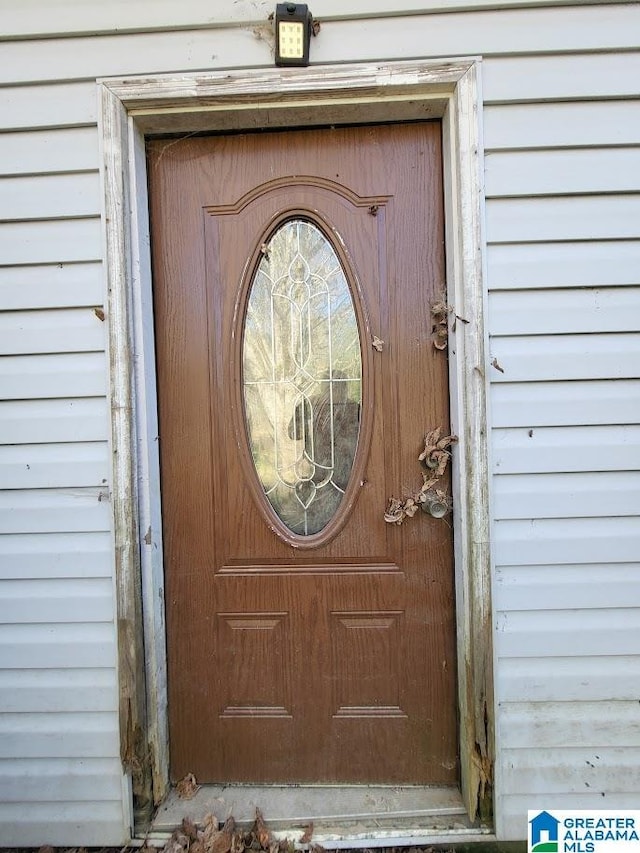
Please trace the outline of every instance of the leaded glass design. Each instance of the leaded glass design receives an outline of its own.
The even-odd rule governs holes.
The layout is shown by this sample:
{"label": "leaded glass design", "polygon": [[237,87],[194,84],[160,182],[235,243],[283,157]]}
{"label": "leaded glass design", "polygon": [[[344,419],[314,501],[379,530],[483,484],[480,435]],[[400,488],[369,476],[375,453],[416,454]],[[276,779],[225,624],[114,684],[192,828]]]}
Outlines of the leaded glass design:
{"label": "leaded glass design", "polygon": [[344,270],[330,241],[315,224],[301,218],[284,222],[262,248],[263,254],[250,287],[243,337],[243,387],[246,423],[253,461],[266,497],[282,522],[294,533],[305,537],[322,531],[336,514],[346,491],[355,457],[360,425],[362,361],[359,332],[353,300]]}

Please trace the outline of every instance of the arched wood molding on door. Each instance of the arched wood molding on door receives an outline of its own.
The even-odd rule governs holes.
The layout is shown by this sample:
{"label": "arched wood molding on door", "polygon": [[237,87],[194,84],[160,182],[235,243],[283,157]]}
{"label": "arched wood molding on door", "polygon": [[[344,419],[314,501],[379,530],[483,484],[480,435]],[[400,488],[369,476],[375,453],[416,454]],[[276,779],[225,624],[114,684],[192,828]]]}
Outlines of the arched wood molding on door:
{"label": "arched wood molding on door", "polygon": [[486,385],[484,312],[479,60],[422,61],[189,74],[99,81],[109,334],[112,441],[112,484],[116,565],[121,751],[125,772],[131,775],[140,822],[148,818],[153,803],[162,799],[168,786],[168,752],[161,526],[146,176],[144,135],[277,127],[442,119],[443,133],[448,299],[458,315],[474,319],[467,325],[458,323],[449,352],[452,430],[460,439],[453,461],[454,516],[461,777],[463,799],[471,819],[491,812],[493,749],[493,707]]}

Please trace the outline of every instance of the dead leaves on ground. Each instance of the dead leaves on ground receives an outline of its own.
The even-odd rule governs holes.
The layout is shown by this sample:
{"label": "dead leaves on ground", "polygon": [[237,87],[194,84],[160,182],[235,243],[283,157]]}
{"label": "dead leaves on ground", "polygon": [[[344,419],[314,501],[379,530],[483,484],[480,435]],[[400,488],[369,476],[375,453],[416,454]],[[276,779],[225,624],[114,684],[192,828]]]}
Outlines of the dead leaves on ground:
{"label": "dead leaves on ground", "polygon": [[437,428],[427,433],[424,440],[424,448],[417,458],[424,469],[422,473],[423,483],[419,490],[404,498],[390,498],[384,517],[385,522],[401,525],[405,519],[413,517],[420,508],[433,502],[438,502],[450,506],[450,499],[446,492],[435,487],[444,474],[451,455],[449,448],[459,440],[455,435],[448,435],[441,437],[442,429]]}
{"label": "dead leaves on ground", "polygon": [[209,813],[204,820],[202,828],[198,828],[194,822],[188,817],[184,818],[181,825],[173,834],[163,849],[163,853],[230,853],[235,829],[235,822],[232,817],[228,818],[223,827],[219,828],[218,819]]}
{"label": "dead leaves on ground", "polygon": [[[163,849],[163,853],[257,853],[262,850],[268,853],[294,853],[295,846],[291,840],[274,840],[260,810],[256,809],[254,824],[249,830],[243,830],[237,827],[234,819],[231,815],[220,829],[216,816],[210,814],[206,816],[201,827],[196,826],[190,818],[183,819],[181,826],[175,831]],[[308,824],[301,840],[302,843],[309,843],[313,832],[313,824]],[[322,847],[312,844],[309,848],[317,853],[322,853]]]}
{"label": "dead leaves on ground", "polygon": [[198,785],[196,778],[193,773],[189,773],[176,784],[176,789],[179,799],[192,799],[200,789],[200,785]]}
{"label": "dead leaves on ground", "polygon": [[300,844],[306,844],[310,842],[313,834],[314,827],[314,823],[310,822],[305,828],[304,832],[300,840]]}
{"label": "dead leaves on ground", "polygon": [[258,841],[259,847],[258,849],[270,849],[271,835],[267,827],[262,814],[260,810],[256,808],[255,820],[252,832],[254,839]]}

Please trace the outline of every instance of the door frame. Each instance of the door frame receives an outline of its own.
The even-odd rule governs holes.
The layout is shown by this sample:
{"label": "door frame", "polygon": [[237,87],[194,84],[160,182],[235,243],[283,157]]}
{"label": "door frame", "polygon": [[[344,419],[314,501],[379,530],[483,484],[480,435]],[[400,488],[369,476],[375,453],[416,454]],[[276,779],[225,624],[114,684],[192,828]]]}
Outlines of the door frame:
{"label": "door frame", "polygon": [[462,796],[471,820],[491,817],[494,736],[489,486],[485,307],[480,59],[465,59],[334,65],[296,69],[264,68],[250,71],[212,72],[98,80],[101,166],[110,377],[112,492],[119,686],[120,744],[124,770],[131,780],[139,826],[149,821],[153,804],[163,799],[169,783],[165,621],[154,343],[145,148],[145,135],[224,130],[438,119],[442,120],[447,291],[448,303],[460,320],[450,322],[449,375],[452,431],[459,437],[452,464],[458,677],[459,740]]}

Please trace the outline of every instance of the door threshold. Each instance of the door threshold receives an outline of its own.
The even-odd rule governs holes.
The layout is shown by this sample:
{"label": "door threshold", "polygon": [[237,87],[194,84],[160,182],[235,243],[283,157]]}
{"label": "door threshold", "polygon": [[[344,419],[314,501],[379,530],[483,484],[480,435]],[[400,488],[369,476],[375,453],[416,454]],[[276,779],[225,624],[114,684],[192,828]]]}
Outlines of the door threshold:
{"label": "door threshold", "polygon": [[185,817],[200,824],[208,813],[214,814],[221,823],[231,814],[239,826],[249,826],[254,822],[256,809],[260,809],[269,828],[276,838],[286,838],[299,843],[308,825],[313,822],[312,844],[328,848],[392,846],[453,843],[491,840],[491,829],[469,823],[459,792],[456,788],[384,786],[277,786],[203,785],[191,799],[180,799],[174,788],[158,809],[146,838],[160,840],[177,828]]}

